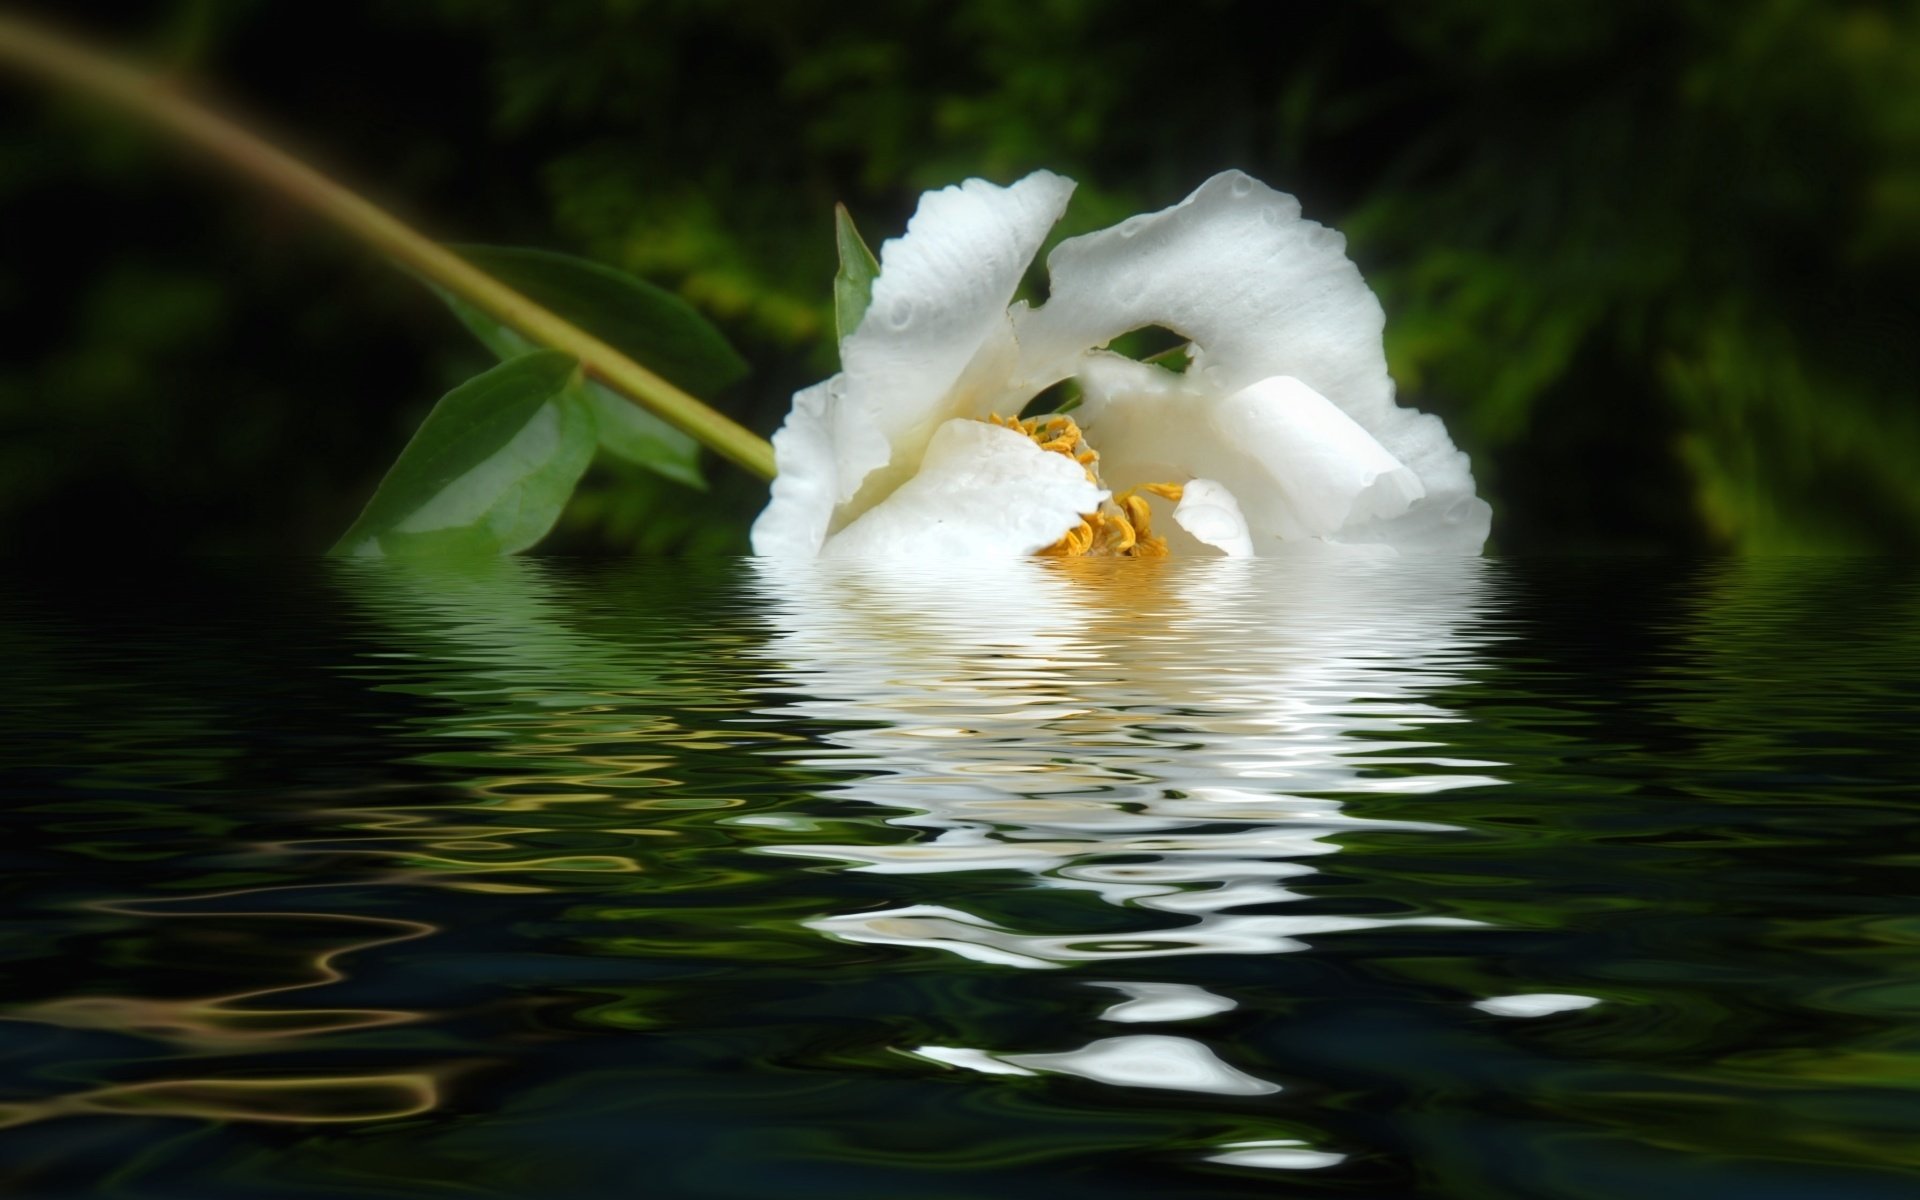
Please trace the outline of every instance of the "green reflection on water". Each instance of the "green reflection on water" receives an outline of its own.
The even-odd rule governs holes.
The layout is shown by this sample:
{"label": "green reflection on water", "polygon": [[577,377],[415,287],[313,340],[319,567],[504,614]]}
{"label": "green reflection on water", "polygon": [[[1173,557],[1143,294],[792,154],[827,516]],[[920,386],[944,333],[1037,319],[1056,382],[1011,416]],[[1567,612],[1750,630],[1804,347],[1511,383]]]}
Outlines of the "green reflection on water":
{"label": "green reflection on water", "polygon": [[[8,610],[30,706],[14,746],[24,861],[9,885],[32,925],[11,969],[4,1120],[105,1138],[150,1174],[278,1196],[281,1181],[394,1196],[431,1177],[461,1195],[597,1195],[646,1166],[681,1194],[767,1195],[778,1177],[854,1195],[1125,1192],[1452,1195],[1896,1195],[1893,1173],[1912,1167],[1914,1025],[1910,727],[1920,618],[1912,573],[1876,564],[1504,567],[1468,564],[1117,571],[1027,567],[995,577],[503,562],[459,572],[383,563],[205,593],[208,610],[122,630],[26,603]],[[1120,1025],[1101,983],[1196,988],[1205,1015]],[[95,1178],[64,1133],[11,1157],[32,1187]],[[1598,997],[1594,1008],[1526,1021],[1478,1012],[1474,999],[1544,992]],[[1277,1170],[1229,1148],[1284,1143],[1327,1161]],[[214,1139],[179,1139],[152,1115],[230,1122]],[[261,1149],[250,1122],[315,1131]],[[318,1122],[356,1126],[351,1145],[324,1141]]]}

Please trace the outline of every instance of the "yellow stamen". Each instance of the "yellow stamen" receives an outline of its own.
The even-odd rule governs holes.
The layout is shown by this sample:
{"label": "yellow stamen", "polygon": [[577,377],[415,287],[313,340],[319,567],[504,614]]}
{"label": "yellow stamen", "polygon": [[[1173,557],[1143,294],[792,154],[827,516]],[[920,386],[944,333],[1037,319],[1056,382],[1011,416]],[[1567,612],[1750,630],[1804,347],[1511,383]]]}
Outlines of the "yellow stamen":
{"label": "yellow stamen", "polygon": [[[1151,533],[1151,508],[1141,491],[1178,503],[1183,495],[1183,485],[1175,483],[1146,483],[1119,493],[1098,511],[1083,514],[1080,523],[1057,542],[1037,552],[1039,556],[1058,557],[1106,556],[1137,557],[1166,557],[1169,551],[1165,540]],[[1086,444],[1082,431],[1070,416],[1059,413],[1024,419],[989,414],[987,423],[1016,431],[1032,439],[1042,450],[1067,456],[1082,466],[1089,482],[1099,484],[1099,453]]]}
{"label": "yellow stamen", "polygon": [[1077,557],[1087,554],[1095,539],[1095,530],[1086,520],[1082,520],[1076,528],[1070,531],[1058,542],[1037,552],[1039,556],[1062,557]]}
{"label": "yellow stamen", "polygon": [[1063,414],[1057,414],[1025,419],[1003,417],[997,414],[990,414],[986,421],[996,426],[1011,429],[1030,438],[1045,451],[1062,454],[1073,459],[1082,465],[1090,482],[1099,482],[1095,468],[1099,455],[1086,444],[1082,432],[1072,418]]}

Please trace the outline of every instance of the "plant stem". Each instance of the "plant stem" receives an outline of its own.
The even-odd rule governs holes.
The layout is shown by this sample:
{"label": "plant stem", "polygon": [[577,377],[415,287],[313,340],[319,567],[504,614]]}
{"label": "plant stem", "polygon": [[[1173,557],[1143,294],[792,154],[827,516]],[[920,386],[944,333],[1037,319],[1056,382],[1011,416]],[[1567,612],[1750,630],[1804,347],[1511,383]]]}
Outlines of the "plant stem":
{"label": "plant stem", "polygon": [[327,218],[358,239],[543,346],[575,356],[591,376],[751,473],[768,480],[775,474],[773,447],[760,437],[616,350],[428,239],[387,212],[223,116],[169,87],[161,78],[17,17],[0,13],[0,60],[115,104],[211,154],[226,165]]}

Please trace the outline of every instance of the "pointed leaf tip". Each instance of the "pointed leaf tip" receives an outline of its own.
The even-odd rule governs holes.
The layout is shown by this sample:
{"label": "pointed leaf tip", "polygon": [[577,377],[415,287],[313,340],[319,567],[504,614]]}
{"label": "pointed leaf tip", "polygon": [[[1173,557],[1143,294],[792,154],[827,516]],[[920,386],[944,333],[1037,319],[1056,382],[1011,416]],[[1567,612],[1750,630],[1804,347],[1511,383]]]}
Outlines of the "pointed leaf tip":
{"label": "pointed leaf tip", "polygon": [[539,351],[511,359],[457,387],[438,401],[395,462],[360,516],[329,553],[350,556],[491,555],[516,552],[535,544],[553,525],[591,459],[597,437],[593,413],[580,391],[578,361],[559,352]]}
{"label": "pointed leaf tip", "polygon": [[880,271],[879,262],[860,234],[845,203],[838,203],[835,208],[835,234],[839,265],[834,281],[835,316],[838,338],[845,339],[856,330],[870,303],[874,282]]}

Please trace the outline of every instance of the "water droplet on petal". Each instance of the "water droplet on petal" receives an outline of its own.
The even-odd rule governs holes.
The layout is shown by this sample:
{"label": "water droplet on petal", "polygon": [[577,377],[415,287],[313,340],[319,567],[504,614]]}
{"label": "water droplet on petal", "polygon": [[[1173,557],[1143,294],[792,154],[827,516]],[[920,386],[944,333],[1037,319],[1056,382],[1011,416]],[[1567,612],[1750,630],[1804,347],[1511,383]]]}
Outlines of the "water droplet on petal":
{"label": "water droplet on petal", "polygon": [[1235,179],[1231,186],[1231,195],[1237,198],[1242,198],[1250,194],[1253,188],[1253,182],[1250,178],[1243,175]]}
{"label": "water droplet on petal", "polygon": [[888,318],[890,326],[896,330],[903,330],[911,324],[914,316],[914,306],[911,300],[902,299],[894,302],[889,311]]}

